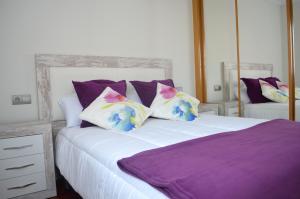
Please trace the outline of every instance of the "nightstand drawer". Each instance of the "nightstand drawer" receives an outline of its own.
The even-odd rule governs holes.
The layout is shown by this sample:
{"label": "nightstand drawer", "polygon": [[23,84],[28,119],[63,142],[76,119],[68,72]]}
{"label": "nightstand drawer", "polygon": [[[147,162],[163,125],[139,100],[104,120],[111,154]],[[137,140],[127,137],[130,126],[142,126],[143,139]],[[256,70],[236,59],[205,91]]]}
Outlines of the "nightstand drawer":
{"label": "nightstand drawer", "polygon": [[228,108],[228,116],[234,117],[238,117],[238,107],[230,107],[232,108]]}
{"label": "nightstand drawer", "polygon": [[38,154],[36,155],[28,156],[16,158],[0,160],[0,180],[12,178],[31,174],[41,172],[45,170],[44,159],[44,155],[42,154]]}
{"label": "nightstand drawer", "polygon": [[41,191],[46,189],[46,179],[44,171],[43,173],[40,173],[32,175],[15,178],[7,180],[0,181],[0,199],[5,199],[23,195],[36,192]]}
{"label": "nightstand drawer", "polygon": [[26,155],[36,154],[39,153],[43,153],[43,136],[41,135],[35,135],[31,136],[28,136],[12,138],[5,139],[1,139],[0,142],[0,159],[5,159],[9,158],[18,157]]}
{"label": "nightstand drawer", "polygon": [[201,112],[199,113],[200,117],[202,114],[207,115],[219,115],[215,112],[217,111],[212,111],[214,110],[210,111]]}

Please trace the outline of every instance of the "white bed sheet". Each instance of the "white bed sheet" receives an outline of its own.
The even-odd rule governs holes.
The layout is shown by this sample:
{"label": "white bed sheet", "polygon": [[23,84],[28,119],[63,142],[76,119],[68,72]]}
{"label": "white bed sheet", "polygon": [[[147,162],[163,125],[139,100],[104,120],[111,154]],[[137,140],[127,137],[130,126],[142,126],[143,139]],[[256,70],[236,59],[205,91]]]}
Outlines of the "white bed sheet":
{"label": "white bed sheet", "polygon": [[167,197],[163,194],[143,181],[129,175],[119,169],[116,163],[118,160],[135,154],[139,152],[172,144],[200,137],[228,131],[244,129],[265,121],[265,120],[225,117],[209,115],[202,115],[196,122],[184,122],[154,119],[147,120],[143,127],[129,134],[105,130],[98,127],[93,127],[82,129],[75,127],[62,129],[57,136],[56,141],[56,163],[62,174],[72,186],[83,198],[90,199],[114,199],[118,198],[123,199],[162,199]]}
{"label": "white bed sheet", "polygon": [[[284,119],[288,119],[289,115],[289,107],[288,103],[281,103],[270,102],[266,103],[250,104],[245,104],[244,107],[244,116],[250,118],[254,118],[263,119],[261,118],[268,119],[277,119],[279,118]],[[296,120],[300,122],[300,100],[296,100]]]}

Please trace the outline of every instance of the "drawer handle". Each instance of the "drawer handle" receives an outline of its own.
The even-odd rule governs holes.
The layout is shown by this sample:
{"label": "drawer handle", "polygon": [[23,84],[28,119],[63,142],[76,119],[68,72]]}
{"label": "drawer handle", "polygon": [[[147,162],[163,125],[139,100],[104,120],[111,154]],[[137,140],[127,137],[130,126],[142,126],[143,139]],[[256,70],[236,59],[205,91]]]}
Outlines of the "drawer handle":
{"label": "drawer handle", "polygon": [[10,187],[6,189],[8,190],[13,190],[27,188],[28,187],[36,184],[36,182],[32,182],[34,183],[30,183],[22,186]]}
{"label": "drawer handle", "polygon": [[5,170],[14,170],[23,169],[29,167],[34,166],[33,162],[32,164],[29,164],[17,167],[6,168]]}
{"label": "drawer handle", "polygon": [[34,146],[32,144],[30,145],[26,145],[18,147],[9,147],[2,149],[5,150],[17,150],[27,148]]}

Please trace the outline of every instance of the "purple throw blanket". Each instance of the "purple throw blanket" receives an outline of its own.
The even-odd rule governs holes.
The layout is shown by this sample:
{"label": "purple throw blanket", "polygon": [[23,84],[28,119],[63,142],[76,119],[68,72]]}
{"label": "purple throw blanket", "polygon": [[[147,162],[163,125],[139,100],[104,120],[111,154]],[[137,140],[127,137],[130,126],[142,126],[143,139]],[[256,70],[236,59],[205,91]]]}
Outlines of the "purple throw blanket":
{"label": "purple throw blanket", "polygon": [[121,169],[145,181],[161,191],[171,198],[178,199],[300,199],[300,123],[283,120],[274,120],[266,122],[244,130],[213,135],[139,153],[131,157],[119,160],[118,164]]}

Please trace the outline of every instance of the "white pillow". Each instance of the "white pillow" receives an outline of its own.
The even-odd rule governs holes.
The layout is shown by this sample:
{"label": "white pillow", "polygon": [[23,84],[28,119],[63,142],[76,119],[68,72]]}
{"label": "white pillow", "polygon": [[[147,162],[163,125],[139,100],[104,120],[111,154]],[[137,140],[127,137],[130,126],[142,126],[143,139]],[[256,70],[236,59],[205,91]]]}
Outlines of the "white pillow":
{"label": "white pillow", "polygon": [[120,94],[109,87],[107,87],[80,115],[81,119],[89,122],[106,129],[113,129],[127,132],[135,129],[141,126],[146,119],[151,115],[151,110],[147,107],[143,106],[143,105],[136,102],[128,99]]}
{"label": "white pillow", "polygon": [[134,101],[138,103],[142,104],[142,103],[135,89],[131,83],[127,82],[126,83],[127,88],[126,91],[126,95],[127,99]]}
{"label": "white pillow", "polygon": [[191,121],[195,120],[198,116],[198,110],[199,100],[183,92],[178,92],[175,88],[162,84],[158,83],[157,86],[157,93],[150,107],[153,112],[152,115],[154,117],[173,120],[190,121]]}
{"label": "white pillow", "polygon": [[58,103],[61,109],[64,114],[66,122],[66,126],[69,127],[80,126],[81,122],[81,120],[79,117],[80,113],[82,112],[83,108],[76,94],[72,94],[61,98]]}
{"label": "white pillow", "polygon": [[262,94],[265,97],[275,102],[282,103],[287,103],[288,101],[288,96],[282,91],[273,86],[267,82],[262,80],[259,80],[260,86],[261,86]]}
{"label": "white pillow", "polygon": [[[241,101],[246,104],[250,103],[251,102],[249,97],[247,93],[247,88],[243,81],[241,79],[240,84],[240,86],[241,90],[240,88],[241,94]],[[236,85],[234,85],[234,95],[235,99],[238,99],[238,86]]]}
{"label": "white pillow", "polygon": [[[289,96],[289,89],[288,84],[282,82],[276,81],[277,87],[288,96]],[[300,98],[300,88],[295,88],[295,98],[299,100]]]}

